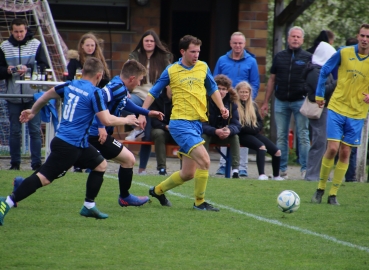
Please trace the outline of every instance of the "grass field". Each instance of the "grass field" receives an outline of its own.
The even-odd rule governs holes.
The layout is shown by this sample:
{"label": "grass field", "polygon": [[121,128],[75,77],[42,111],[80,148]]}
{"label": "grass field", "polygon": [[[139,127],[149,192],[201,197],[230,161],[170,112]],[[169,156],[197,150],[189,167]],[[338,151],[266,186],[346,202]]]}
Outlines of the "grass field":
{"label": "grass field", "polygon": [[[87,175],[68,173],[64,178],[56,180],[53,184],[39,190],[29,198],[19,203],[19,207],[11,209],[6,217],[4,226],[0,227],[0,269],[222,269],[369,269],[369,185],[361,183],[344,183],[339,192],[338,199],[342,206],[337,207],[326,204],[326,194],[321,205],[310,204],[310,199],[316,188],[316,182],[296,181],[267,181],[215,178],[209,179],[206,199],[220,208],[220,212],[204,212],[193,210],[193,180],[167,194],[174,207],[163,207],[154,199],[152,203],[139,207],[122,208],[117,204],[118,184],[115,175],[107,175],[97,200],[98,209],[110,215],[108,219],[102,220],[80,217],[79,211],[83,203]],[[284,214],[277,209],[276,200],[277,194],[286,189],[292,189],[300,195],[301,207],[295,214]],[[133,194],[146,195],[149,187],[165,179],[159,176],[135,176],[131,190]],[[2,170],[0,178],[0,195],[5,196],[12,190],[11,181],[16,175],[27,176],[31,171],[14,172]]]}

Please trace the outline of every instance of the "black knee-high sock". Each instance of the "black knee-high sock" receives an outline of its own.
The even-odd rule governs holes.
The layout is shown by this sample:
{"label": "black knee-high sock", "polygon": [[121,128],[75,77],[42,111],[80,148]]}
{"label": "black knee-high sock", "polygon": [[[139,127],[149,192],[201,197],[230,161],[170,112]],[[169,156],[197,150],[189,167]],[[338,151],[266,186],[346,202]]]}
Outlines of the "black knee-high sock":
{"label": "black knee-high sock", "polygon": [[266,150],[258,149],[256,153],[256,158],[257,166],[259,174],[259,175],[264,174],[265,174],[265,156]]}
{"label": "black knee-high sock", "polygon": [[14,202],[18,202],[26,198],[32,194],[36,192],[37,189],[42,187],[42,184],[39,178],[36,174],[32,174],[30,177],[26,178],[11,196],[11,198]]}
{"label": "black knee-high sock", "polygon": [[280,160],[280,156],[274,156],[273,154],[272,159],[272,163],[273,175],[274,177],[279,176]]}
{"label": "black knee-high sock", "polygon": [[120,196],[123,198],[125,198],[129,196],[130,195],[129,190],[131,186],[133,175],[133,168],[124,168],[120,167],[119,170],[118,174],[119,182]]}
{"label": "black knee-high sock", "polygon": [[105,172],[91,171],[89,174],[86,184],[86,196],[85,201],[88,202],[94,202],[94,200],[97,196],[102,185],[104,178],[103,180],[103,176]]}

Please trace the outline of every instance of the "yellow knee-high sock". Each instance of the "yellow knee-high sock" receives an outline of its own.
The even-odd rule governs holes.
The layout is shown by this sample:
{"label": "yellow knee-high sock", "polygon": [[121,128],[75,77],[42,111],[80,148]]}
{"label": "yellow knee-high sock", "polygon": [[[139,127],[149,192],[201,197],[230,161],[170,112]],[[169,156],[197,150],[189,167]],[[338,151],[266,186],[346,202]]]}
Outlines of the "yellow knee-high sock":
{"label": "yellow knee-high sock", "polygon": [[334,175],[332,181],[332,185],[329,194],[329,196],[335,195],[336,197],[339,188],[342,182],[344,176],[347,170],[349,165],[348,163],[344,163],[340,161],[338,161],[335,168],[334,173]]}
{"label": "yellow knee-high sock", "polygon": [[210,171],[206,170],[197,169],[195,173],[195,193],[194,191],[195,197],[195,205],[197,206],[203,203],[204,202],[205,192],[207,184],[209,173],[209,172]]}
{"label": "yellow knee-high sock", "polygon": [[173,189],[173,188],[183,184],[185,181],[182,179],[181,179],[179,171],[175,172],[165,180],[155,187],[155,192],[157,195],[161,195],[162,194],[168,190]]}
{"label": "yellow knee-high sock", "polygon": [[318,189],[325,190],[329,175],[334,164],[334,158],[332,159],[328,159],[324,157],[323,156],[320,172],[320,179],[318,185]]}

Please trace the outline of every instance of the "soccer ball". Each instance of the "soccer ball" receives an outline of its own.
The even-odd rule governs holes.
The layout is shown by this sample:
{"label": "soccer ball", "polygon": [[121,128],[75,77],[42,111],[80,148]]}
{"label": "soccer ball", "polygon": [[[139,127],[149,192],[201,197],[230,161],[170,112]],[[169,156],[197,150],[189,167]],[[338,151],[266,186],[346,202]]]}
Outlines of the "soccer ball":
{"label": "soccer ball", "polygon": [[298,195],[298,194],[291,190],[284,190],[278,195],[277,200],[278,207],[282,212],[287,213],[292,213],[298,210],[300,205],[300,198]]}

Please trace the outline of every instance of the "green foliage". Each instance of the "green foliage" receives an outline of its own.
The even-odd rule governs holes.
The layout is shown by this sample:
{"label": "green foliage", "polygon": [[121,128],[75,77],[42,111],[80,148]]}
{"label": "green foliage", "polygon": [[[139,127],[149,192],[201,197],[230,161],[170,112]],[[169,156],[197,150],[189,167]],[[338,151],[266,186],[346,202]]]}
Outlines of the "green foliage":
{"label": "green foliage", "polygon": [[[369,213],[369,185],[358,183],[347,183],[342,186],[339,193],[340,207],[330,206],[325,203],[327,196],[324,196],[324,203],[316,205],[309,202],[317,186],[317,182],[297,181],[267,181],[215,178],[210,178],[205,197],[222,210],[216,214],[192,210],[194,181],[188,182],[167,194],[173,204],[171,208],[161,206],[155,199],[152,203],[139,207],[122,208],[117,204],[118,186],[115,176],[106,176],[103,186],[97,199],[97,205],[100,210],[109,214],[109,219],[99,220],[81,217],[78,213],[83,202],[87,175],[68,173],[65,177],[58,179],[52,184],[39,190],[29,198],[20,202],[18,208],[11,209],[6,217],[4,226],[0,227],[0,238],[3,249],[0,258],[0,269],[186,269],[368,269],[369,238],[367,220]],[[298,193],[301,199],[300,209],[294,214],[284,214],[276,207],[276,198],[280,191],[290,189]],[[154,185],[166,178],[158,176],[135,176],[131,192],[140,195],[147,194],[149,186]],[[11,179],[17,175],[28,175],[29,171],[12,172],[2,171],[0,178],[1,196],[12,191]]]}

